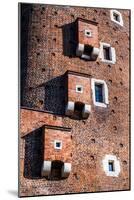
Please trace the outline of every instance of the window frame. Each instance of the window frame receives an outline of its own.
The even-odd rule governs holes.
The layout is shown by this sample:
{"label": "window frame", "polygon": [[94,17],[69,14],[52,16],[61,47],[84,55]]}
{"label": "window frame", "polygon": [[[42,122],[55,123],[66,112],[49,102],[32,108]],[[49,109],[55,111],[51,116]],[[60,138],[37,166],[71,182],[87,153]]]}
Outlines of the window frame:
{"label": "window frame", "polygon": [[[99,103],[104,103],[104,84],[96,83],[95,83],[95,101]],[[98,100],[96,92],[96,88],[97,84],[99,86],[101,86],[101,94],[102,98],[101,96],[102,100],[103,101],[100,101],[96,100],[97,98]]]}
{"label": "window frame", "polygon": [[[113,47],[111,47],[111,45],[107,43],[103,42],[100,42],[100,48],[99,57],[102,62],[110,63],[111,64],[115,64],[116,62],[116,55],[115,48]],[[107,48],[109,48],[109,50],[110,56],[109,54],[110,60],[105,58],[104,55],[104,47]]]}
{"label": "window frame", "polygon": [[[93,104],[96,106],[102,107],[106,108],[107,107],[109,103],[108,96],[108,88],[106,82],[104,80],[96,79],[92,78],[91,81],[92,96],[93,98],[92,97],[93,101]],[[103,86],[103,102],[97,102],[96,99],[96,95],[95,86],[96,82],[98,84],[102,84]]]}
{"label": "window frame", "polygon": [[[62,148],[62,141],[60,140],[54,140],[54,149],[61,150]],[[60,143],[60,147],[58,147],[57,148],[56,143]]]}
{"label": "window frame", "polygon": [[[123,19],[122,15],[119,11],[115,10],[110,10],[110,14],[111,20],[112,21],[121,26],[123,26]],[[115,20],[114,15],[114,14],[118,15],[120,20],[121,21]]]}
{"label": "window frame", "polygon": [[[107,154],[109,155],[105,155],[104,159],[102,161],[104,171],[107,176],[109,176],[118,177],[120,173],[121,169],[120,164],[120,162],[115,155],[113,155]],[[111,171],[109,170],[109,162],[113,162],[114,165],[113,168],[115,170]]]}
{"label": "window frame", "polygon": [[[91,36],[92,38],[92,31],[88,29],[85,29],[85,36],[90,38]],[[90,35],[87,34],[87,32],[90,32]]]}
{"label": "window frame", "polygon": [[[81,85],[76,85],[76,92],[79,93],[83,93],[83,86]],[[81,91],[78,91],[78,88],[81,88]]]}

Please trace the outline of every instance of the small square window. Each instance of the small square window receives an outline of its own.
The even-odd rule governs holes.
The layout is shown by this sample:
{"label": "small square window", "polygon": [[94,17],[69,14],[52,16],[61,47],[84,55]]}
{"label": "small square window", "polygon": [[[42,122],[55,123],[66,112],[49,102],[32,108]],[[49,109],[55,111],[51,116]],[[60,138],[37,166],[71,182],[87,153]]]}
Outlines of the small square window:
{"label": "small square window", "polygon": [[79,85],[76,85],[76,92],[79,93],[83,93],[83,86]]}
{"label": "small square window", "polygon": [[85,36],[90,37],[92,37],[92,33],[91,30],[85,30]]}
{"label": "small square window", "polygon": [[114,166],[114,161],[109,161],[108,164],[109,170],[110,172],[114,172],[115,171]]}
{"label": "small square window", "polygon": [[95,83],[95,98],[96,102],[104,103],[102,102],[104,102],[103,98],[104,100],[103,95],[103,84],[101,84]]}
{"label": "small square window", "polygon": [[56,140],[54,142],[54,148],[57,149],[62,149],[62,141]]}

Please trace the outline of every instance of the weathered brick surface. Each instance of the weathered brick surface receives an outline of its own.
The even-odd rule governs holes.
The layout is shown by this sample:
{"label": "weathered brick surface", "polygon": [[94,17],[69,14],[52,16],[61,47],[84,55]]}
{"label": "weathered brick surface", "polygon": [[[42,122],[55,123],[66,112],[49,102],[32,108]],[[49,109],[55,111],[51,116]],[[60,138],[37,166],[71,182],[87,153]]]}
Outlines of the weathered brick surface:
{"label": "weathered brick surface", "polygon": [[[45,139],[44,146],[44,152],[45,152],[44,156],[44,160],[51,160],[51,161],[55,160],[59,160],[65,162],[71,163],[72,148],[72,144],[71,135],[69,132],[61,130],[57,130],[46,128],[45,127],[44,134],[44,141]],[[62,149],[60,150],[54,149],[54,140],[58,140],[62,141]]]}
{"label": "weathered brick surface", "polygon": [[[95,25],[95,21],[92,25],[92,22],[84,22],[80,20],[78,20],[78,43],[92,45],[90,46],[97,47],[99,46],[98,37],[98,27],[96,23]],[[90,37],[85,36],[84,31],[86,30],[90,30],[92,34],[92,36]]]}
{"label": "weathered brick surface", "polygon": [[[23,19],[23,32],[26,32],[28,37],[24,36],[23,44],[25,48],[22,53],[23,62],[22,63],[22,92],[21,105],[43,111],[51,111],[53,114],[23,109],[21,111],[21,132],[24,137],[20,137],[20,195],[25,196],[59,194],[70,193],[103,191],[124,190],[129,190],[129,144],[130,140],[129,129],[129,55],[130,48],[129,37],[129,20],[130,14],[128,10],[119,10],[122,14],[124,23],[123,27],[119,26],[110,20],[110,9],[105,9],[76,7],[41,5],[38,4],[27,7],[22,16],[28,16],[28,27]],[[41,159],[38,154],[42,155],[42,146],[41,133],[35,131],[45,124],[63,126],[72,128],[71,134],[72,136],[72,170],[68,178],[60,181],[49,181],[44,178],[40,178],[39,171],[34,172],[34,166],[30,166],[33,160],[39,161]],[[97,79],[105,80],[108,86],[109,94],[109,104],[107,109],[94,107],[91,94],[91,100],[92,110],[91,114],[87,120],[75,120],[64,116],[66,88],[63,75],[67,70],[71,70],[82,73],[86,73]],[[106,42],[116,49],[116,62],[114,65],[101,62],[99,58],[95,61],[86,61],[76,57],[73,50],[76,44],[72,42],[74,31],[73,24],[78,17],[98,22],[98,38],[99,42]],[[110,177],[105,174],[102,164],[102,160],[106,154],[113,154],[119,159],[121,167],[121,171],[118,177]],[[36,149],[33,157],[31,157],[32,149]],[[31,170],[35,174],[30,174]],[[35,165],[39,166],[38,161]],[[29,157],[28,160],[24,157]],[[61,116],[55,115],[60,114]]]}
{"label": "weathered brick surface", "polygon": [[[67,89],[68,97],[68,101],[79,102],[86,104],[92,105],[91,104],[91,79],[88,77],[87,77],[77,74],[76,75],[74,74],[69,73],[68,76],[68,84]],[[80,85],[83,86],[83,92],[81,93],[77,93],[76,90],[76,85]]]}
{"label": "weathered brick surface", "polygon": [[44,125],[62,126],[63,126],[62,119],[63,121],[62,117],[58,117],[51,114],[52,113],[37,112],[32,110],[22,109],[21,108],[20,117],[20,123],[21,135],[22,137],[35,130],[43,126]]}

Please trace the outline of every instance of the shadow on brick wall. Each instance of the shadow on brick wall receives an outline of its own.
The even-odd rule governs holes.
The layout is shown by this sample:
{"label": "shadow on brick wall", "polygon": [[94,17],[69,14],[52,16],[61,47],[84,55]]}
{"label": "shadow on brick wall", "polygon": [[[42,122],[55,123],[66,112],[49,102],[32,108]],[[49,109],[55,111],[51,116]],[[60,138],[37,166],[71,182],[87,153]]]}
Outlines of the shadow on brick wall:
{"label": "shadow on brick wall", "polygon": [[41,88],[44,98],[45,99],[41,98],[41,100],[43,105],[42,109],[49,112],[53,112],[54,114],[63,115],[64,115],[65,111],[65,97],[66,91],[64,75],[60,76],[59,76],[50,80],[45,83],[42,84],[37,87],[40,88]]}
{"label": "shadow on brick wall", "polygon": [[44,157],[44,143],[43,145],[44,138],[43,140],[44,135],[42,129],[43,128],[39,128],[30,133],[24,137],[25,141],[25,151],[24,168],[24,177],[26,178],[33,179],[37,178],[41,178],[41,168],[43,163]]}
{"label": "shadow on brick wall", "polygon": [[21,98],[20,96],[21,101],[21,105],[25,104],[24,103],[24,96],[26,88],[25,89],[27,77],[27,69],[28,53],[28,38],[29,22],[30,17],[32,9],[32,5],[30,4],[21,4],[21,6],[19,12],[20,17],[19,18],[19,34],[20,56],[20,76],[21,92],[20,90]]}
{"label": "shadow on brick wall", "polygon": [[[45,151],[44,153],[44,145],[45,147],[44,140],[44,133],[42,127],[40,128],[35,130],[29,133],[27,134],[29,135],[24,136],[25,142],[25,148],[24,167],[24,177],[28,179],[41,179],[45,177],[43,177],[41,175],[41,171],[43,164]],[[53,181],[55,180],[59,181],[57,180],[65,179],[61,177],[61,173],[62,169],[64,163],[62,161],[58,160],[54,160],[53,162],[52,160],[52,166],[51,173],[47,178],[46,176],[45,179]]]}
{"label": "shadow on brick wall", "polygon": [[62,33],[63,37],[62,35],[63,41],[63,52],[64,56],[73,57],[77,56],[76,55],[76,51],[77,43],[76,44],[77,39],[77,35],[75,22],[67,24],[66,23],[63,27],[62,25]]}
{"label": "shadow on brick wall", "polygon": [[63,115],[65,111],[65,87],[64,76],[60,76],[58,77],[57,77],[47,82],[46,81],[45,88],[45,110],[54,112],[55,114],[59,114]]}

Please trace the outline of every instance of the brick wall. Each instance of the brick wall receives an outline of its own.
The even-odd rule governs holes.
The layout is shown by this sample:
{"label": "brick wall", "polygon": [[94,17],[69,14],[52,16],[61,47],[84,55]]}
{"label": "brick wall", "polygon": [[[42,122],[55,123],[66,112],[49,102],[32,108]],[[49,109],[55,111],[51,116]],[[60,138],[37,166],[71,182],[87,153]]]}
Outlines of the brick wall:
{"label": "brick wall", "polygon": [[[44,156],[44,160],[48,160],[52,161],[55,160],[59,160],[64,162],[68,162],[70,163],[72,159],[71,160],[72,152],[72,144],[71,135],[70,133],[63,130],[57,130],[46,128],[45,129],[44,137],[45,139],[44,146],[45,152]],[[58,150],[54,148],[54,142],[55,140],[62,141],[62,149]]]}
{"label": "brick wall", "polygon": [[[85,20],[85,22],[81,20],[79,20],[77,21],[78,25],[78,43],[92,45],[90,46],[97,47],[99,46],[98,37],[98,27],[96,23],[94,22],[87,21],[87,23]],[[87,30],[91,30],[91,32],[92,36],[90,37],[85,36],[84,31]]]}
{"label": "brick wall", "polygon": [[[71,7],[67,6],[57,6],[34,4],[25,7],[22,14],[28,16],[28,24],[27,29],[23,24],[22,29],[26,28],[26,36],[23,43],[27,51],[23,50],[21,58],[27,62],[21,64],[23,71],[22,76],[23,84],[21,89],[23,96],[21,104],[29,109],[21,109],[21,132],[24,137],[20,137],[20,196],[24,196],[43,195],[102,191],[125,190],[129,190],[129,144],[130,140],[129,129],[129,71],[129,57],[130,47],[129,22],[130,14],[129,10],[119,10],[123,17],[124,24],[123,28],[110,20],[110,9],[98,8]],[[31,166],[32,160],[36,160],[36,165],[38,162],[38,152],[42,152],[41,145],[41,135],[40,130],[36,135],[36,131],[45,124],[68,127],[72,128],[71,132],[72,138],[72,171],[67,179],[59,181],[51,181],[41,178],[39,172],[32,174],[29,173],[30,170],[34,171],[34,166]],[[87,120],[77,120],[64,116],[65,106],[65,102],[66,88],[63,75],[68,69],[76,72],[89,74],[93,78],[104,80],[108,86],[109,96],[109,106],[105,108],[94,106],[92,99],[91,101],[92,111]],[[75,56],[75,52],[76,44],[73,42],[75,37],[75,31],[73,24],[78,17],[85,19],[94,21],[98,23],[98,41],[109,43],[116,51],[116,64],[109,64],[105,62],[101,62],[98,56],[97,61],[86,61]],[[111,154],[116,156],[120,163],[121,170],[118,177],[114,177],[106,176],[104,171],[102,162],[106,154]],[[37,151],[31,159],[33,146],[37,143],[31,142],[38,140]],[[30,160],[26,160],[25,155],[29,156]],[[32,137],[29,136],[32,131]]]}
{"label": "brick wall", "polygon": [[[91,79],[89,77],[85,77],[81,75],[81,76],[78,74],[74,75],[72,74],[68,74],[68,101],[79,102],[81,102],[85,104],[90,104],[91,106]],[[76,92],[76,86],[79,85],[83,87],[83,92],[81,93]]]}

